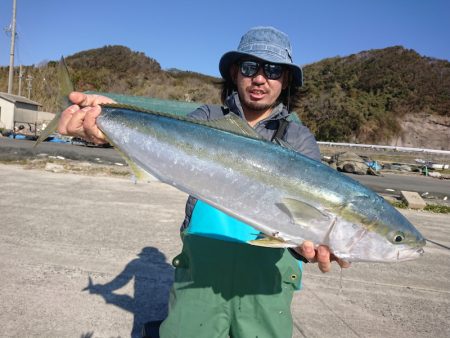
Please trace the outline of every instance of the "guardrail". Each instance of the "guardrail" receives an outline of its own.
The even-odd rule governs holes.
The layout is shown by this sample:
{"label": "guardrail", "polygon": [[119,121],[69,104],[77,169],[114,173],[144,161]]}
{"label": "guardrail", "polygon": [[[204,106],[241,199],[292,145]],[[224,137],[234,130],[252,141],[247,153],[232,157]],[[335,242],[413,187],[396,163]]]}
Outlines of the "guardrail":
{"label": "guardrail", "polygon": [[329,142],[323,142],[319,141],[318,144],[321,145],[334,146],[357,147],[374,149],[387,150],[391,150],[407,152],[412,152],[433,153],[446,155],[450,155],[450,150],[441,150],[422,148],[405,147],[391,146],[376,145],[362,144],[341,143]]}

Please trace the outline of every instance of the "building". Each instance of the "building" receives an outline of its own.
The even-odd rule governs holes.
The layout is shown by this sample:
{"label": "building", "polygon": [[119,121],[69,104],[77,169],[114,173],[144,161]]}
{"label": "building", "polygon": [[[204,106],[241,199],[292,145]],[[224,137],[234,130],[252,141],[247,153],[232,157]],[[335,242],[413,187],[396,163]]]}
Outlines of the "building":
{"label": "building", "polygon": [[9,94],[0,91],[0,129],[11,131],[18,127],[22,130],[35,134],[40,129],[40,125],[48,123],[54,116],[55,114],[39,111],[41,104],[21,96]]}

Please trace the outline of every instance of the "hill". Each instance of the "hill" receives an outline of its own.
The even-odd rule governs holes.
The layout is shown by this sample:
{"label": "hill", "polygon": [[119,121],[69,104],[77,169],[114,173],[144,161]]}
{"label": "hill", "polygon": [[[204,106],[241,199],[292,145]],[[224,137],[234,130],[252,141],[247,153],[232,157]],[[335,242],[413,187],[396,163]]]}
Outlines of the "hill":
{"label": "hill", "polygon": [[384,49],[367,51],[345,57],[330,58],[304,67],[306,85],[297,111],[303,120],[313,131],[320,140],[386,144],[400,141],[406,137],[405,122],[428,117],[432,120],[441,121],[447,128],[447,135],[450,135],[450,62],[421,56],[414,51],[397,46]]}
{"label": "hill", "polygon": [[[80,52],[65,58],[75,89],[82,91],[88,90],[117,93],[128,95],[144,96],[174,100],[199,102],[220,103],[220,79],[193,72],[179,71],[166,71],[162,70],[159,63],[141,52],[135,52],[124,46],[103,46],[105,47]],[[58,61],[43,62],[38,65],[23,67],[24,73],[33,77],[32,99],[41,103],[46,111],[58,111],[58,86],[57,71]],[[0,67],[0,91],[7,91],[8,67]],[[22,80],[22,95],[26,95],[25,80]],[[14,91],[18,89],[18,80],[15,78]]]}
{"label": "hill", "polygon": [[[319,140],[326,141],[389,144],[449,149],[450,139],[450,62],[421,56],[415,51],[396,46],[383,49],[365,51],[345,57],[333,57],[304,67],[305,85],[293,100],[295,110],[305,124],[309,126]],[[220,79],[193,72],[176,69],[162,70],[158,62],[142,53],[133,51],[123,46],[106,46],[101,48],[84,51],[65,58],[76,89],[144,96],[166,99],[210,103],[220,103]],[[41,102],[47,111],[57,111],[58,86],[56,76],[57,60],[24,67],[24,73],[33,77],[32,99]],[[8,67],[0,67],[0,91],[6,91]],[[19,88],[16,80],[14,88]],[[23,89],[22,95],[27,91]]]}

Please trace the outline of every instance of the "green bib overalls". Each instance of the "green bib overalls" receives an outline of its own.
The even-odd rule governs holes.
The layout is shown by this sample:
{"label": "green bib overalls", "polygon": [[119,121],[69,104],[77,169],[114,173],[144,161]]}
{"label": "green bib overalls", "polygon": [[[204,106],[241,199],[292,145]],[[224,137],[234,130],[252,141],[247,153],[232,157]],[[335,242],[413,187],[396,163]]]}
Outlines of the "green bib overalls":
{"label": "green bib overalls", "polygon": [[[173,261],[175,268],[175,280],[170,294],[169,315],[160,327],[160,337],[165,338],[246,338],[254,337],[263,338],[292,338],[292,320],[290,308],[294,290],[299,289],[301,282],[301,273],[299,262],[285,249],[276,249],[253,246],[239,241],[229,241],[198,235],[204,225],[196,226],[196,214],[195,209],[191,220],[192,234],[188,229],[183,235],[183,250]],[[195,208],[208,208],[206,204],[199,201]],[[229,229],[234,224],[221,224]],[[257,231],[250,227],[254,236]],[[212,220],[221,219],[213,216]],[[213,232],[215,226],[210,226]],[[202,216],[208,213],[202,212]]]}

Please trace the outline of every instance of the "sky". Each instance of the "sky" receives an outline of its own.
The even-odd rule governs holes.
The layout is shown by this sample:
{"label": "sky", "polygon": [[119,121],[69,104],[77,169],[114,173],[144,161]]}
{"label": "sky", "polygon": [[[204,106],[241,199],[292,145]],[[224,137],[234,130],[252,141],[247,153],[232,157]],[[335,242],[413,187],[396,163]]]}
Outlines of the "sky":
{"label": "sky", "polygon": [[[424,56],[450,60],[450,1],[446,0],[264,0],[255,1],[239,0],[201,0],[197,1],[181,0],[80,0],[71,2],[62,0],[17,0],[16,28],[18,37],[15,48],[15,65],[35,65],[86,50],[111,45],[122,45],[143,53],[159,62],[163,69],[174,68],[192,71],[219,77],[218,62],[223,54],[237,48],[241,36],[249,29],[256,26],[273,26],[288,34],[292,42],[294,62],[303,66],[329,57],[346,56],[366,50],[384,48],[397,45],[414,50]],[[12,0],[0,0],[0,66],[8,66],[10,61],[10,33],[5,31],[12,21]]]}

